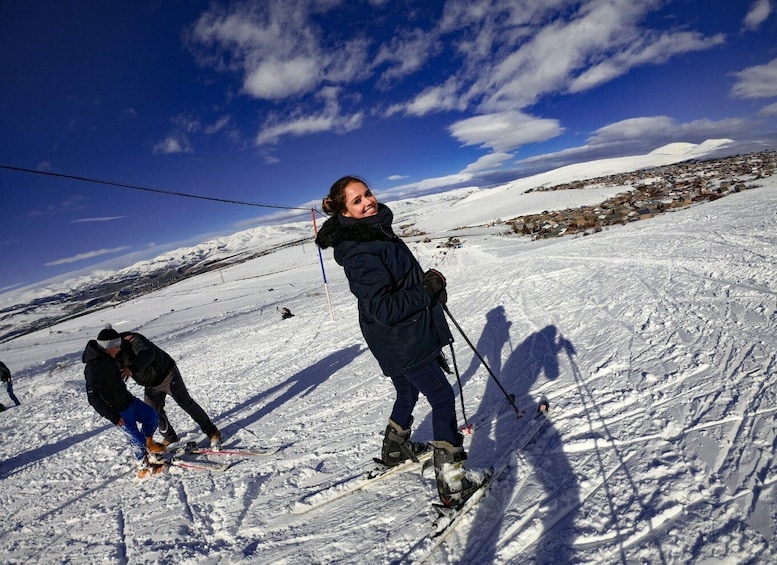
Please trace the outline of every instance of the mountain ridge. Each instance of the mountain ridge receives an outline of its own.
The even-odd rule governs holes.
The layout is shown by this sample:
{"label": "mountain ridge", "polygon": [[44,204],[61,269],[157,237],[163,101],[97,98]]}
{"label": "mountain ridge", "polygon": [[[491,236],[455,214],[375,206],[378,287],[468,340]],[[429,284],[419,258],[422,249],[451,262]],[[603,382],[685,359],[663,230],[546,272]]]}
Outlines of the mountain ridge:
{"label": "mountain ridge", "polygon": [[[98,271],[91,275],[51,285],[43,283],[5,294],[5,305],[0,307],[0,343],[86,313],[126,301],[193,276],[249,260],[290,246],[312,244],[313,230],[307,221],[279,225],[261,226],[210,240],[195,246],[180,248],[116,271]],[[446,240],[464,227],[505,222],[504,232],[510,230],[509,219],[515,220],[518,214],[505,214],[498,219],[488,217],[489,209],[486,201],[495,202],[501,214],[505,212],[504,196],[522,187],[523,191],[514,198],[537,198],[538,189],[548,189],[551,178],[561,187],[572,175],[570,167],[577,167],[581,181],[595,179],[598,190],[556,191],[565,193],[543,198],[535,207],[557,210],[593,205],[606,200],[615,194],[635,189],[633,185],[624,184],[622,175],[637,171],[648,171],[660,167],[675,167],[674,176],[682,176],[684,167],[700,159],[686,159],[689,155],[716,149],[731,140],[710,140],[699,145],[679,143],[663,146],[650,153],[665,151],[678,162],[652,167],[654,160],[648,156],[620,158],[606,161],[619,163],[623,170],[601,177],[593,173],[604,170],[601,161],[563,167],[555,171],[555,177],[545,173],[492,188],[474,190],[468,189],[422,197],[427,201],[449,200],[449,213],[426,218],[413,197],[396,202],[395,215],[402,221],[402,215],[415,218],[405,224],[415,228],[404,236],[422,233]],[[740,156],[711,159],[725,167],[728,163],[757,158],[759,152]]]}

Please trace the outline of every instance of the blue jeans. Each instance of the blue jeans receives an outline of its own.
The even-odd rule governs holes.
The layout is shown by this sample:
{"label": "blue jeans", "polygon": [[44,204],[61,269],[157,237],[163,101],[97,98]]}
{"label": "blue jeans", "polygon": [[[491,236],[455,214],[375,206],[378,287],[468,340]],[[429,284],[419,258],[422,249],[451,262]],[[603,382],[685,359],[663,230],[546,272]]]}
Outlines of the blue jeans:
{"label": "blue jeans", "polygon": [[10,398],[15,404],[16,406],[20,406],[20,402],[13,392],[12,382],[9,380],[6,384],[7,392]]}
{"label": "blue jeans", "polygon": [[[146,454],[146,437],[152,437],[158,426],[158,416],[156,412],[153,408],[136,398],[134,398],[130,406],[120,413],[124,423],[122,429],[127,436],[134,449],[135,457],[139,460],[143,458]],[[140,430],[137,424],[141,425]]]}
{"label": "blue jeans", "polygon": [[391,416],[394,422],[406,429],[410,426],[412,413],[419,396],[419,392],[425,396],[432,409],[432,420],[434,441],[447,441],[455,446],[460,446],[462,442],[462,437],[458,430],[455,409],[455,396],[454,391],[436,360],[421,368],[391,379],[397,393]]}

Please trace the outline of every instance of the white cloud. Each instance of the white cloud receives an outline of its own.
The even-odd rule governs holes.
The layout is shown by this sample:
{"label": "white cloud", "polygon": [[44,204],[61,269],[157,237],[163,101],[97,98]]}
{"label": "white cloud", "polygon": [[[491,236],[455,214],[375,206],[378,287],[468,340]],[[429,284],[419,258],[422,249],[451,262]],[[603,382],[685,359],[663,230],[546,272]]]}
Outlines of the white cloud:
{"label": "white cloud", "polygon": [[639,141],[641,147],[655,147],[668,142],[681,140],[696,143],[712,138],[724,137],[733,135],[744,138],[753,126],[747,120],[739,119],[710,120],[702,119],[684,123],[678,123],[672,118],[665,116],[654,116],[629,119],[610,124],[595,131],[588,139],[588,143],[595,146],[610,145],[622,142],[635,140]]}
{"label": "white cloud", "polygon": [[659,134],[669,133],[677,130],[678,126],[673,118],[666,116],[652,116],[627,119],[607,125],[595,131],[589,139],[589,143],[594,144],[599,144],[610,143],[627,139],[642,138]]}
{"label": "white cloud", "polygon": [[459,66],[442,84],[427,86],[407,103],[390,105],[385,116],[401,112],[415,117],[443,111],[477,111],[492,118],[479,116],[453,124],[449,129],[455,137],[466,144],[479,144],[499,152],[511,151],[523,144],[547,139],[562,132],[557,120],[527,119],[521,111],[546,96],[565,92],[574,93],[588,90],[621,76],[638,66],[662,64],[678,54],[709,49],[725,42],[723,34],[708,36],[688,30],[655,30],[644,27],[645,16],[662,6],[658,0],[595,0],[581,4],[560,0],[542,2],[517,2],[510,0],[485,0],[478,2],[452,0],[446,4],[443,16],[436,31],[440,40],[454,44],[461,61]]}
{"label": "white cloud", "polygon": [[752,5],[744,20],[744,28],[747,30],[757,30],[763,22],[768,18],[772,10],[770,0],[756,0]]}
{"label": "white cloud", "polygon": [[372,73],[372,66],[367,59],[369,40],[354,34],[348,40],[329,45],[325,33],[316,22],[316,16],[337,7],[339,0],[325,0],[314,3],[303,0],[269,0],[261,2],[236,2],[227,9],[215,4],[197,20],[188,33],[188,43],[201,63],[225,72],[240,73],[243,78],[242,92],[250,97],[276,102],[291,99],[297,100],[295,109],[275,112],[267,117],[254,138],[257,145],[273,144],[285,136],[299,136],[328,131],[344,132],[360,127],[365,112],[359,110],[341,115],[340,103],[332,98],[340,93],[339,86],[363,79]]}
{"label": "white cloud", "polygon": [[697,33],[689,32],[662,34],[648,42],[638,42],[615,54],[604,62],[593,66],[589,68],[571,80],[568,88],[569,92],[577,92],[584,91],[623,75],[636,66],[647,64],[658,64],[663,63],[676,54],[702,50],[721,44],[725,41],[725,37],[721,34],[709,37],[705,37]]}
{"label": "white cloud", "polygon": [[537,118],[515,111],[489,114],[477,116],[456,122],[450,126],[449,131],[457,139],[465,145],[479,145],[490,148],[498,152],[505,152],[513,150],[527,143],[544,141],[560,134],[563,130],[557,120]]}
{"label": "white cloud", "polygon": [[178,137],[171,135],[158,143],[153,148],[153,154],[169,154],[190,153],[194,152],[188,140],[184,137]]}
{"label": "white cloud", "polygon": [[496,152],[481,157],[475,162],[467,166],[462,172],[466,174],[494,170],[500,168],[502,164],[514,157],[512,154],[506,153]]}
{"label": "white cloud", "polygon": [[398,186],[387,190],[381,191],[377,197],[383,201],[394,200],[412,196],[418,196],[427,193],[435,192],[448,187],[461,185],[470,182],[473,177],[471,174],[461,173],[439,177],[425,179],[421,181]]}
{"label": "white cloud", "polygon": [[111,217],[105,217],[85,218],[77,219],[72,221],[71,223],[84,223],[99,222],[112,221],[124,218],[126,216],[113,216]]}
{"label": "white cloud", "polygon": [[345,115],[341,114],[338,99],[338,89],[331,87],[326,87],[317,96],[324,100],[324,109],[318,114],[308,114],[299,112],[290,118],[276,116],[271,116],[260,129],[255,139],[255,143],[260,146],[275,143],[281,138],[288,135],[297,136],[319,133],[327,131],[335,131],[339,133],[351,131],[360,127],[363,119],[363,113]]}
{"label": "white cloud", "polygon": [[189,138],[190,134],[194,133],[202,129],[202,123],[196,118],[180,114],[175,116],[170,120],[173,125],[173,132],[169,134],[166,138],[154,145],[152,150],[154,154],[168,154],[193,153],[193,148]]}
{"label": "white cloud", "polygon": [[777,116],[777,102],[769,105],[763,108],[759,111],[759,116]]}
{"label": "white cloud", "polygon": [[399,111],[404,112],[412,116],[422,116],[431,113],[449,110],[466,110],[466,104],[462,101],[456,79],[452,77],[442,85],[428,88],[423,91],[414,99],[406,104],[396,105],[388,109],[387,116]]}
{"label": "white cloud", "polygon": [[526,107],[546,95],[561,92],[578,92],[589,89],[624,74],[633,68],[642,65],[663,63],[676,54],[706,49],[720,44],[725,38],[721,35],[707,37],[695,32],[675,31],[656,32],[641,25],[645,15],[658,6],[655,1],[635,2],[631,0],[602,0],[583,3],[578,10],[565,17],[562,11],[554,12],[553,19],[544,25],[534,25],[523,29],[527,35],[516,35],[509,44],[503,46],[501,57],[480,66],[484,69],[472,87],[483,97],[480,110],[495,111]]}
{"label": "white cloud", "polygon": [[224,116],[219,118],[216,122],[209,126],[204,129],[207,134],[213,134],[218,132],[222,130],[229,125],[230,121],[230,116]]}
{"label": "white cloud", "polygon": [[519,161],[522,168],[543,171],[574,163],[590,161],[616,156],[620,157],[647,153],[666,144],[681,141],[698,144],[706,140],[727,138],[732,135],[739,139],[749,139],[755,128],[754,124],[745,119],[729,119],[717,121],[704,119],[681,123],[667,116],[653,116],[627,119],[613,123],[598,129],[587,139],[584,145],[565,149],[561,151],[537,155]]}
{"label": "white cloud", "polygon": [[431,34],[418,29],[414,29],[410,31],[399,30],[398,35],[394,36],[386,43],[381,45],[372,63],[376,68],[388,63],[388,69],[383,72],[380,77],[381,82],[385,84],[397,79],[402,78],[419,70],[434,56],[438,54],[442,48],[438,38]]}
{"label": "white cloud", "polygon": [[168,135],[161,141],[155,144],[152,150],[153,154],[169,154],[192,153],[193,149],[187,135],[182,132],[176,132]]}
{"label": "white cloud", "polygon": [[256,145],[262,145],[275,143],[282,137],[288,135],[299,136],[318,133],[330,130],[334,127],[336,117],[323,115],[317,116],[306,116],[262,128],[257,135],[255,141]]}
{"label": "white cloud", "polygon": [[[556,120],[533,119],[520,121],[527,131],[481,128],[482,115],[523,115],[522,110],[551,94],[584,92],[625,74],[639,66],[661,64],[679,54],[709,49],[726,41],[722,34],[709,36],[687,29],[655,29],[647,26],[647,16],[665,6],[663,0],[549,0],[534,2],[527,0],[448,0],[439,21],[422,30],[411,16],[382,43],[357,25],[350,35],[335,34],[329,38],[318,23],[322,13],[331,20],[344,14],[348,4],[340,1],[270,0],[234,3],[227,9],[215,4],[199,18],[189,32],[189,43],[201,62],[219,70],[242,75],[244,94],[273,102],[294,98],[296,108],[269,116],[255,138],[258,145],[276,142],[286,135],[303,135],[325,131],[349,131],[360,126],[364,115],[390,117],[399,113],[417,117],[449,111],[476,113],[474,125],[464,120],[451,126],[450,133],[467,144],[479,144],[506,153],[527,142],[540,141],[561,133]],[[344,96],[352,84],[369,80],[374,87],[389,90],[401,84],[406,97],[402,103],[386,95],[382,110],[357,107],[333,112],[330,101],[322,109],[320,97],[315,95],[324,85],[333,86]],[[440,78],[436,83],[424,78],[423,71],[430,69]],[[391,6],[383,0],[373,3],[377,14]],[[180,148],[170,144],[170,149],[186,150],[185,139],[177,138]]]}
{"label": "white cloud", "polygon": [[268,0],[261,2],[233,4],[228,11],[216,5],[202,15],[189,31],[189,42],[201,63],[226,71],[243,73],[243,91],[252,97],[269,100],[279,100],[313,92],[326,80],[346,82],[358,79],[364,73],[365,65],[364,40],[358,37],[332,48],[325,48],[324,33],[314,22],[314,14],[332,9],[336,2],[311,3],[304,0]]}
{"label": "white cloud", "polygon": [[244,85],[245,90],[254,97],[268,99],[282,99],[292,95],[307,92],[321,82],[319,61],[314,58],[306,57],[294,57],[283,61],[271,58],[266,58],[260,62],[252,69],[248,70]]}
{"label": "white cloud", "polygon": [[777,59],[775,59],[764,65],[749,67],[735,74],[738,79],[732,90],[732,96],[739,98],[754,98],[777,97]]}
{"label": "white cloud", "polygon": [[102,249],[80,254],[74,256],[45,263],[45,266],[55,266],[72,263],[105,255],[124,251],[131,248],[131,246],[122,246],[117,248],[107,249]]}

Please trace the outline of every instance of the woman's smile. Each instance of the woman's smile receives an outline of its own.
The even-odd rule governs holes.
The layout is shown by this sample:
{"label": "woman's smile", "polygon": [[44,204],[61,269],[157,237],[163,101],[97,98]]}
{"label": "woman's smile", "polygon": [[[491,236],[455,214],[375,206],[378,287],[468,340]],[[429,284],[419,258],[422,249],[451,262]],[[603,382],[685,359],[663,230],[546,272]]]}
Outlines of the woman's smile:
{"label": "woman's smile", "polygon": [[358,219],[368,217],[377,214],[378,210],[378,204],[377,199],[372,193],[370,189],[362,182],[352,182],[346,186],[344,190],[345,196],[345,203],[346,209],[343,213],[344,216]]}

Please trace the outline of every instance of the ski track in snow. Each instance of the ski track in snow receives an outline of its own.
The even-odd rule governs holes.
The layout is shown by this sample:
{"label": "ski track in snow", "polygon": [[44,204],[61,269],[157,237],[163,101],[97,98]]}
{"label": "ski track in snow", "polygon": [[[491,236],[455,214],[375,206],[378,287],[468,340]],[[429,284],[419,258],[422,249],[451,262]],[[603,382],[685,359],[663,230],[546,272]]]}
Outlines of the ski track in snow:
{"label": "ski track in snow", "polygon": [[[0,355],[15,374],[15,391],[24,404],[0,413],[4,520],[0,528],[0,560],[4,563],[406,563],[434,518],[435,487],[432,472],[408,471],[297,515],[292,511],[338,490],[377,456],[394,392],[360,338],[354,299],[330,252],[324,253],[335,320],[330,319],[314,246],[305,244],[185,281],[143,297],[4,343]],[[531,242],[512,236],[466,236],[462,248],[443,250],[430,243],[410,243],[424,268],[439,268],[449,281],[449,310],[521,407],[529,408],[543,394],[553,403],[548,427],[533,445],[516,454],[517,464],[430,558],[430,563],[768,563],[777,561],[774,456],[776,444],[774,379],[777,326],[777,177],[758,181],[765,187],[590,236]],[[236,464],[223,474],[172,468],[167,475],[137,481],[124,438],[87,405],[80,358],[84,345],[105,323],[142,332],[174,355],[190,391],[223,431],[226,447],[280,447],[275,455],[236,459]],[[467,440],[471,467],[485,467],[497,461],[520,430],[521,422],[451,323],[469,420],[476,430]],[[202,434],[172,401],[167,409],[182,440],[204,441]],[[431,439],[430,410],[422,397],[415,412],[415,438]],[[282,322],[276,309],[286,306],[296,315]]]}

